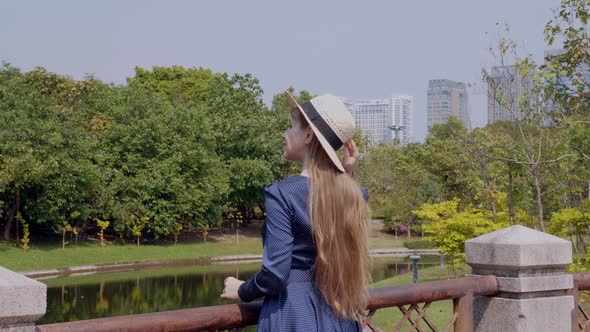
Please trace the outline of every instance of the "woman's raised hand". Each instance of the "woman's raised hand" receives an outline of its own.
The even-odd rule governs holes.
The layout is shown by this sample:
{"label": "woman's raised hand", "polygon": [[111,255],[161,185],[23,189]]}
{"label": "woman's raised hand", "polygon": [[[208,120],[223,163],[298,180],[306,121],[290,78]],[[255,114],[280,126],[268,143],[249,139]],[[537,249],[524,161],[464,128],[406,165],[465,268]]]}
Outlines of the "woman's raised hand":
{"label": "woman's raised hand", "polygon": [[354,168],[357,162],[360,155],[359,151],[355,143],[352,138],[345,142],[343,152],[343,165],[345,172],[351,176],[353,175]]}
{"label": "woman's raised hand", "polygon": [[238,290],[241,285],[241,284],[245,282],[237,279],[233,277],[229,277],[225,279],[224,283],[225,287],[221,295],[221,298],[225,299],[236,300],[240,300],[239,293],[238,295]]}

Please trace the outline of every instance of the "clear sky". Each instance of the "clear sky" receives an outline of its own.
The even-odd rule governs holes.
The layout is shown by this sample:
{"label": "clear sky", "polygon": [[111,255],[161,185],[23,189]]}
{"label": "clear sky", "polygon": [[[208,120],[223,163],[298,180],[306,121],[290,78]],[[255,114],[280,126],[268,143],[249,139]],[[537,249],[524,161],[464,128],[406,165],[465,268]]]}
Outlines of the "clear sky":
{"label": "clear sky", "polygon": [[497,43],[501,29],[496,25],[510,24],[510,36],[520,45],[523,52],[530,53],[540,62],[546,49],[542,29],[551,16],[551,10],[559,6],[559,0],[491,0],[335,1],[309,0],[287,1],[275,0],[225,1],[221,0],[169,1],[128,0],[74,1],[56,0],[50,1],[0,0],[0,61],[6,61],[26,71],[41,65],[52,71],[79,79],[89,72],[104,81],[124,83],[126,77],[132,76],[135,65],[143,67],[178,65],[209,68],[216,72],[251,73],[259,79],[265,92],[264,100],[269,105],[273,96],[291,86],[317,94],[329,93],[352,98],[383,98],[397,92],[414,96],[414,137],[421,142],[426,134],[426,92],[428,80],[442,78],[476,84],[469,92],[472,126],[485,126],[487,121],[486,99],[481,94],[481,69],[492,65],[494,61],[487,50]]}

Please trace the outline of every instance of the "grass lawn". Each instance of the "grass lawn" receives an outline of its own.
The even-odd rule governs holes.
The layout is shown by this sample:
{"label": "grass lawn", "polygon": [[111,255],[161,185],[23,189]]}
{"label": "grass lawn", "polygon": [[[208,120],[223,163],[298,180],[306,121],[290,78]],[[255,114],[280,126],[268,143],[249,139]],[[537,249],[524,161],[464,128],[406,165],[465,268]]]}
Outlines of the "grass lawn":
{"label": "grass lawn", "polygon": [[[433,302],[428,308],[426,316],[439,330],[444,330],[451,319],[453,312],[453,305],[452,300]],[[372,321],[380,328],[384,331],[392,330],[398,323],[403,315],[397,307],[387,308],[378,310],[374,315]],[[441,269],[438,267],[430,267],[419,270],[418,282],[423,282],[455,278],[452,273],[449,273],[447,269]],[[409,273],[397,276],[375,283],[370,286],[372,288],[404,285],[412,283],[412,274]],[[457,270],[458,277],[462,277],[468,267]],[[407,331],[410,325],[407,320],[402,327],[401,331]],[[421,321],[420,327],[427,327],[425,323]],[[414,312],[412,316],[414,318],[418,315]],[[424,305],[420,303],[420,308]]]}
{"label": "grass lawn", "polygon": [[262,252],[262,243],[258,238],[241,236],[237,245],[234,241],[222,239],[218,240],[212,239],[205,243],[201,241],[189,243],[145,245],[137,246],[132,244],[120,245],[110,245],[101,248],[98,244],[90,243],[69,246],[63,250],[60,244],[45,244],[37,245],[33,243],[30,249],[26,251],[6,242],[0,243],[0,266],[15,271],[24,271],[48,269],[52,268],[132,261],[157,260],[192,259],[215,256],[238,254],[253,254]]}
{"label": "grass lawn", "polygon": [[[154,260],[192,259],[217,256],[241,254],[262,254],[262,243],[258,226],[240,229],[239,244],[235,243],[235,231],[228,230],[224,232],[211,232],[209,239],[206,243],[198,238],[176,244],[144,244],[137,246],[132,243],[124,245],[110,244],[103,248],[93,241],[86,241],[78,245],[69,244],[65,249],[61,249],[61,242],[40,243],[32,241],[29,250],[25,251],[21,248],[15,247],[14,243],[0,242],[0,266],[15,271],[27,271],[66,267],[109,263]],[[406,236],[396,239],[390,234],[383,231],[383,225],[373,221],[371,228],[369,247],[373,249],[403,247],[403,242],[408,241]],[[409,238],[414,241],[420,238]]]}

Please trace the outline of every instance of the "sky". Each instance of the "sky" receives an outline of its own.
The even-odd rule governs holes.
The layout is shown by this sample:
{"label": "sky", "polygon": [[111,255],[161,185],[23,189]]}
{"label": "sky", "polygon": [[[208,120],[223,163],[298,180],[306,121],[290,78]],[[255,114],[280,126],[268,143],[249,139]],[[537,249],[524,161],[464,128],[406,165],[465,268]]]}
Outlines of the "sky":
{"label": "sky", "polygon": [[[559,0],[476,0],[350,1],[306,0],[290,1],[274,0],[226,1],[222,0],[168,1],[128,0],[74,1],[56,0],[50,1],[0,0],[0,59],[26,71],[42,65],[50,71],[80,79],[89,73],[106,82],[124,83],[127,77],[133,76],[135,66],[146,68],[175,65],[209,68],[215,72],[250,73],[259,79],[264,92],[264,101],[269,106],[273,96],[292,86],[297,90],[307,90],[314,94],[329,93],[350,98],[385,98],[395,94],[407,94],[414,97],[413,129],[415,141],[423,141],[426,134],[426,92],[429,79],[448,79],[470,83],[469,98],[472,128],[487,125],[487,98],[482,94],[481,71],[497,63],[488,50],[498,44],[499,37],[510,37],[517,43],[522,54],[532,54],[536,61],[541,62],[546,49],[542,30],[559,4]],[[505,23],[510,27],[510,32],[504,32]]]}

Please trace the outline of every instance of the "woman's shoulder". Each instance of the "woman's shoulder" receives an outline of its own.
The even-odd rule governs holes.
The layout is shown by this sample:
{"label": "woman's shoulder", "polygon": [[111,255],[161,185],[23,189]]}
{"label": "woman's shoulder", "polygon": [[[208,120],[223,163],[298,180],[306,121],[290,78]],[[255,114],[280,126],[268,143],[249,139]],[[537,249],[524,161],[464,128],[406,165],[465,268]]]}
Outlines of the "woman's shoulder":
{"label": "woman's shoulder", "polygon": [[294,192],[299,192],[303,188],[307,187],[309,178],[305,176],[299,175],[295,175],[288,177],[273,183],[269,185],[265,188],[265,192],[273,194],[275,193],[279,193],[282,195],[288,195]]}

